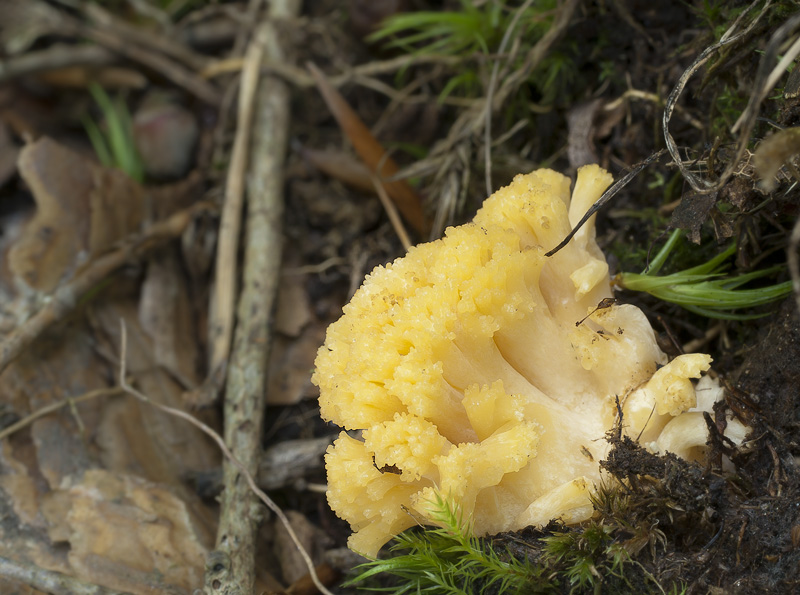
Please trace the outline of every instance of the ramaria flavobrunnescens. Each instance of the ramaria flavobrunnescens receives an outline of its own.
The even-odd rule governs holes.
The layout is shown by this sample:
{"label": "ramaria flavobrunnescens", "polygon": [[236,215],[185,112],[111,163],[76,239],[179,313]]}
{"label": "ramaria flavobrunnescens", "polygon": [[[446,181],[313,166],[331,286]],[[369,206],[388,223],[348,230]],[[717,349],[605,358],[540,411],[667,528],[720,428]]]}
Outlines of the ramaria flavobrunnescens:
{"label": "ramaria flavobrunnescens", "polygon": [[692,379],[708,369],[712,358],[703,354],[683,355],[668,363],[643,312],[631,305],[608,304],[611,293],[607,263],[595,240],[594,220],[590,220],[563,249],[550,258],[544,254],[559,243],[612,182],[611,175],[596,165],[580,168],[571,197],[569,178],[547,169],[520,176],[486,200],[471,223],[448,229],[443,239],[414,247],[402,258],[372,271],[334,324],[318,354],[313,380],[320,388],[321,416],[349,431],[362,430],[358,439],[343,431],[326,455],[329,505],[354,529],[348,546],[372,557],[391,537],[429,516],[436,492],[455,502],[478,536],[547,523],[551,518],[574,524],[592,516],[591,492],[601,479],[599,464],[609,447],[605,437],[617,419],[616,399],[621,400],[627,433],[657,452],[665,446],[686,456],[705,444],[702,412],[687,413],[698,404]]}

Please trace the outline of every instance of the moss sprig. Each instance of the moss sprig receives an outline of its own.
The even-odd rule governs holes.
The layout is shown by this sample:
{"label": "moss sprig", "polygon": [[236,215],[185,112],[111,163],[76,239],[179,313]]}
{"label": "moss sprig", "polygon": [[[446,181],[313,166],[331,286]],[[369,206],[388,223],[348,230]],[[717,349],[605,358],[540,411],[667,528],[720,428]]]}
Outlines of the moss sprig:
{"label": "moss sprig", "polygon": [[[372,560],[358,567],[361,572],[344,586],[359,585],[360,590],[391,592],[399,594],[416,593],[471,595],[478,593],[550,593],[556,585],[547,578],[544,568],[538,568],[526,561],[509,556],[501,556],[488,542],[472,535],[470,521],[463,519],[458,507],[437,493],[435,501],[431,502],[432,520],[442,526],[410,529],[397,536],[390,550],[392,557]],[[397,584],[389,587],[363,585],[372,578],[383,573],[393,576]]]}

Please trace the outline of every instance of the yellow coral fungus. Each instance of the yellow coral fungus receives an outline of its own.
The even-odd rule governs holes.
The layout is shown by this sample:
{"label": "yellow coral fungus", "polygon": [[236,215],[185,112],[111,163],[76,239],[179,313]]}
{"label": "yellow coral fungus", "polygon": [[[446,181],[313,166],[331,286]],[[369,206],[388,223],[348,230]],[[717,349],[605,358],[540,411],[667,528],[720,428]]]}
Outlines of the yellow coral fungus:
{"label": "yellow coral fungus", "polygon": [[545,254],[567,234],[613,180],[609,174],[595,165],[581,168],[571,197],[568,178],[547,169],[520,176],[486,200],[473,222],[447,230],[443,239],[412,248],[406,256],[373,271],[345,308],[343,317],[329,327],[325,344],[319,349],[313,381],[319,386],[322,417],[348,430],[363,430],[363,441],[342,432],[326,456],[329,504],[355,531],[349,547],[371,556],[395,534],[427,516],[435,490],[455,501],[480,535],[545,523],[554,518],[576,523],[592,515],[589,494],[600,478],[599,464],[609,448],[604,436],[616,420],[616,401],[644,388],[627,408],[639,431],[648,425],[647,416],[655,415],[658,427],[652,441],[669,420],[695,404],[691,379],[708,367],[710,358],[676,360],[668,364],[643,313],[629,304],[596,308],[611,293],[606,262],[594,239],[594,221],[584,226],[566,247],[548,259]]}

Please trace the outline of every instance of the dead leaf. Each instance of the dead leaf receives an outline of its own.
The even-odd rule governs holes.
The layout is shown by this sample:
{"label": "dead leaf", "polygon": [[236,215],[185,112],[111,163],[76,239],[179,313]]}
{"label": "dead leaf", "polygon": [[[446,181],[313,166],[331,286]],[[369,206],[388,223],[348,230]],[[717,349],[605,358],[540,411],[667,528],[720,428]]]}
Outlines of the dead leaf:
{"label": "dead leaf", "polygon": [[[122,398],[109,401],[103,411],[103,418],[96,431],[96,440],[103,448],[104,461],[110,470],[121,472],[134,472],[152,481],[181,486],[181,479],[197,471],[219,465],[219,452],[200,430],[181,420],[131,398]],[[183,408],[183,389],[168,372],[160,367],[153,350],[153,345],[138,321],[138,309],[135,299],[130,297],[111,303],[98,304],[94,310],[99,342],[112,353],[117,353],[120,345],[120,319],[124,319],[128,332],[128,371],[141,391],[157,402],[174,407]]]}
{"label": "dead leaf", "polygon": [[183,501],[166,488],[136,477],[95,469],[87,472],[81,482],[69,490],[71,505],[67,520],[71,530],[69,559],[78,576],[87,581],[137,594],[188,593],[202,584],[205,558],[211,544],[210,537],[197,529],[202,525]]}
{"label": "dead leaf", "polygon": [[146,276],[142,285],[139,306],[139,318],[143,329],[149,336],[152,341],[154,358],[163,368],[171,373],[188,389],[199,384],[196,367],[200,357],[191,306],[176,254],[171,250],[164,250],[158,258],[148,263]]}
{"label": "dead leaf", "polygon": [[[308,293],[305,286],[306,276],[297,274],[289,275],[284,274],[278,291],[275,321],[275,329],[284,335],[291,337],[298,337],[304,328],[312,318],[311,307],[309,302]],[[287,256],[282,268],[284,272],[297,266],[300,261],[299,252],[292,252]]]}
{"label": "dead leaf", "polygon": [[374,193],[374,187],[369,170],[362,161],[339,150],[317,150],[306,147],[302,147],[298,150],[303,158],[316,168],[330,177],[334,178],[351,187],[363,192]]}
{"label": "dead leaf", "polygon": [[37,205],[36,213],[25,229],[22,236],[10,250],[9,263],[11,271],[23,279],[31,287],[46,292],[52,291],[63,278],[72,276],[76,269],[91,257],[110,247],[117,240],[138,228],[143,219],[145,211],[145,196],[141,187],[120,171],[103,167],[45,137],[24,147],[20,154],[18,166],[20,174],[30,188]]}
{"label": "dead leaf", "polygon": [[269,361],[269,380],[266,392],[267,404],[272,405],[287,405],[294,404],[306,398],[313,398],[317,393],[310,381],[310,375],[319,346],[324,340],[326,326],[317,321],[306,326],[299,338],[291,339],[277,335],[274,339]]}

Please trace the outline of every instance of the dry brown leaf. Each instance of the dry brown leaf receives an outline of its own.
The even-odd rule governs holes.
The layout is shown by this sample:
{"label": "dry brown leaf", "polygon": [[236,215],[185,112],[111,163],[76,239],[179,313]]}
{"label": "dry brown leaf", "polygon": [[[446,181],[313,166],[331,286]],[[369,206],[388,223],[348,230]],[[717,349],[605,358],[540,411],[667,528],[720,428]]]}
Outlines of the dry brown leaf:
{"label": "dry brown leaf", "polygon": [[291,339],[277,335],[274,340],[269,362],[269,378],[266,397],[268,405],[291,405],[307,398],[312,398],[318,394],[310,381],[310,372],[313,368],[317,351],[325,336],[325,326],[317,320],[305,327],[299,338]]}
{"label": "dry brown leaf", "polygon": [[338,180],[351,187],[363,192],[374,193],[374,187],[370,171],[361,160],[339,150],[317,150],[302,146],[299,150],[301,156],[310,164],[330,177]]}
{"label": "dry brown leaf", "polygon": [[[30,475],[24,460],[29,459],[32,451],[29,441],[20,438],[13,447],[7,439],[0,444],[0,512],[4,521],[0,524],[0,555],[16,560],[34,563],[43,568],[70,574],[71,570],[63,548],[59,549],[53,547],[49,533],[48,521],[45,515],[40,513],[42,482]],[[0,583],[0,592],[6,592]]]}
{"label": "dry brown leaf", "polygon": [[69,490],[72,505],[67,520],[71,529],[69,561],[79,577],[91,582],[137,594],[188,593],[202,584],[205,557],[211,544],[210,537],[197,529],[203,523],[195,518],[184,502],[168,489],[139,478],[95,469],[87,472],[82,481]]}
{"label": "dry brown leaf", "polygon": [[375,172],[381,183],[405,219],[420,233],[424,235],[428,227],[422,207],[422,200],[409,184],[403,180],[389,181],[390,178],[399,172],[399,168],[356,113],[313,63],[309,63],[308,67],[326,103],[343,131],[353,145],[356,152],[370,170]]}
{"label": "dry brown leaf", "polygon": [[[110,470],[121,472],[134,472],[152,481],[169,484],[179,485],[182,479],[197,471],[219,465],[219,452],[201,431],[183,421],[133,399],[122,398],[107,402],[103,414],[103,418],[97,429],[97,441],[103,448],[104,461]],[[174,380],[173,375],[161,368],[155,357],[152,343],[138,321],[138,306],[132,297],[111,303],[97,304],[94,318],[98,326],[98,332],[108,351],[116,353],[120,344],[120,320],[124,318],[128,331],[128,372],[140,390],[155,401],[171,407],[183,408],[183,388]]]}
{"label": "dry brown leaf", "polygon": [[143,330],[148,334],[153,346],[153,357],[162,367],[170,372],[189,388],[198,384],[197,365],[200,358],[196,331],[184,276],[183,277],[177,257],[173,250],[163,250],[158,258],[148,263],[146,276],[141,288],[141,295],[139,305],[139,317]]}
{"label": "dry brown leaf", "polygon": [[123,236],[137,229],[143,220],[145,209],[145,196],[141,187],[120,171],[103,167],[45,137],[21,149],[18,165],[20,174],[30,188],[37,206],[37,212],[9,253],[10,270],[33,288],[46,292],[52,291],[63,278],[71,276],[77,267],[91,257],[106,249]]}
{"label": "dry brown leaf", "polygon": [[[274,549],[280,565],[284,581],[291,584],[308,574],[308,567],[298,552],[284,526],[280,523],[276,523]],[[323,549],[330,544],[330,539],[322,530],[315,526],[301,513],[291,510],[287,510],[286,515],[298,538],[306,551],[310,553],[316,565],[320,563]]]}

